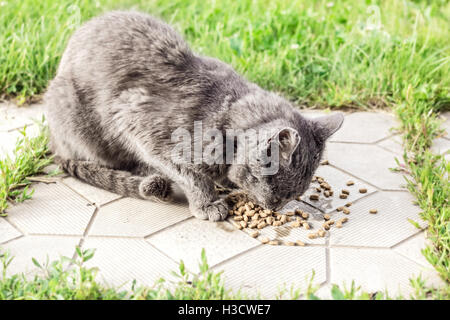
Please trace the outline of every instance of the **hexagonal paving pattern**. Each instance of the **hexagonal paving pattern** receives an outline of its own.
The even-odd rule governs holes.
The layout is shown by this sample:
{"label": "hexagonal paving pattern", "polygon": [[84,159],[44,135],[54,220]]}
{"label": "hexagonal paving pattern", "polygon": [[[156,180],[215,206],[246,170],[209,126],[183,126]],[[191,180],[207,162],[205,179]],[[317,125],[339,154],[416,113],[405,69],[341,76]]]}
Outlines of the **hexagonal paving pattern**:
{"label": "hexagonal paving pattern", "polygon": [[92,260],[88,261],[87,266],[95,267],[99,267],[101,279],[108,284],[115,285],[130,285],[133,279],[136,279],[140,285],[145,285],[152,286],[161,276],[168,280],[175,280],[170,271],[178,271],[178,265],[162,253],[153,247],[143,239],[135,239],[101,238],[93,237],[87,239],[83,245],[83,249],[95,248],[96,252]]}
{"label": "hexagonal paving pattern", "polygon": [[124,198],[108,204],[100,209],[95,219],[90,231],[90,235],[124,236],[133,237],[144,237],[169,226],[186,219],[192,216],[187,206],[180,203],[159,203],[148,201],[129,198]]}
{"label": "hexagonal paving pattern", "polygon": [[367,249],[345,248],[330,248],[330,263],[331,277],[330,282],[334,284],[344,284],[349,288],[351,284],[352,280],[364,290],[371,292],[383,291],[387,289],[391,297],[401,293],[406,297],[413,291],[409,284],[409,279],[421,275],[430,281],[429,284],[442,285],[441,281],[433,270],[423,267],[400,255],[389,249]]}
{"label": "hexagonal paving pattern", "polygon": [[[406,296],[409,291],[408,278],[421,272],[433,284],[440,284],[437,274],[419,252],[426,242],[424,233],[414,227],[407,219],[416,221],[425,226],[418,216],[420,209],[412,203],[413,197],[402,187],[405,183],[402,175],[388,170],[397,166],[394,158],[402,155],[401,137],[388,130],[397,124],[392,116],[384,113],[358,113],[346,114],[343,128],[332,137],[325,154],[331,165],[321,165],[316,174],[326,179],[334,190],[334,197],[312,201],[308,197],[313,191],[314,185],[302,196],[303,201],[292,200],[281,212],[291,211],[299,208],[310,213],[309,222],[313,229],[294,228],[288,223],[280,227],[267,227],[261,230],[261,234],[256,240],[247,234],[248,230],[238,230],[228,221],[216,223],[194,219],[190,213],[183,193],[175,186],[176,194],[174,203],[159,203],[122,197],[88,185],[62,174],[57,183],[32,185],[36,190],[32,200],[10,206],[7,219],[0,218],[0,246],[10,250],[15,257],[9,273],[28,272],[33,268],[31,256],[43,261],[48,253],[50,260],[57,259],[60,254],[72,257],[77,244],[81,243],[84,248],[97,248],[96,253],[87,265],[100,267],[100,278],[109,284],[130,286],[134,278],[141,284],[152,285],[160,276],[172,280],[170,271],[175,270],[180,259],[185,261],[188,270],[197,272],[201,249],[205,247],[209,264],[216,270],[224,270],[226,287],[236,289],[240,288],[252,297],[259,291],[263,298],[273,298],[284,287],[304,288],[307,278],[315,271],[315,284],[322,284],[321,292],[326,297],[332,283],[349,284],[353,279],[366,290],[373,291],[387,287],[394,296],[399,287]],[[15,129],[31,122],[30,118],[39,116],[43,107],[9,109],[0,103],[0,150],[14,147],[11,138],[19,133]],[[324,212],[336,219],[344,216],[335,209],[351,201],[349,220],[341,229],[333,227],[325,238],[309,239],[306,235],[322,226]],[[301,240],[306,246],[264,245],[259,242],[263,236],[283,242]],[[441,152],[441,145],[445,147],[449,137],[441,137],[434,146]],[[348,199],[339,199],[340,189],[350,190]],[[312,118],[325,114],[324,112],[306,112],[306,116]],[[357,191],[363,186],[369,191],[363,195]],[[375,216],[367,212],[373,208],[379,209]],[[347,180],[353,180],[355,185],[346,187]]]}
{"label": "hexagonal paving pattern", "polygon": [[12,205],[8,210],[8,220],[10,221],[22,231],[31,234],[77,235],[83,235],[83,234],[96,208],[89,203],[89,202],[64,185],[59,183],[44,184],[44,183],[33,184],[34,193],[32,200]]}
{"label": "hexagonal paving pattern", "polygon": [[[350,208],[351,213],[347,216],[341,212],[333,212],[332,219],[339,219],[345,216],[349,219],[342,228],[332,228],[330,239],[330,245],[364,246],[369,247],[390,247],[411,236],[419,232],[408,220],[409,219],[416,221],[424,228],[425,224],[419,217],[420,208],[412,203],[414,199],[412,195],[407,192],[378,192],[355,202]],[[377,209],[378,213],[374,214],[368,212],[372,209]]]}
{"label": "hexagonal paving pattern", "polygon": [[374,143],[392,135],[390,129],[397,125],[395,118],[392,114],[377,112],[378,113],[365,112],[354,112],[356,113],[347,114],[341,129],[334,134],[329,141],[336,142],[369,143]]}
{"label": "hexagonal paving pattern", "polygon": [[332,165],[349,173],[384,190],[405,190],[404,186],[406,183],[402,174],[397,172],[392,172],[389,168],[396,168],[395,155],[375,145],[350,144],[338,143],[330,143],[328,146],[328,159]]}
{"label": "hexagonal paving pattern", "polygon": [[317,247],[299,247],[273,246],[263,245],[213,268],[217,271],[224,271],[225,282],[227,286],[235,291],[240,289],[250,297],[254,297],[258,291],[262,298],[273,299],[278,292],[285,287],[289,290],[292,286],[295,288],[305,288],[306,278],[310,279],[313,269],[315,273],[314,282],[320,284],[326,280],[326,270],[325,265],[326,257],[325,248]]}
{"label": "hexagonal paving pattern", "polygon": [[198,264],[201,254],[202,248],[206,249],[209,265],[214,265],[256,246],[260,244],[258,241],[248,236],[234,227],[229,222],[206,222],[195,218],[191,218],[167,229],[160,233],[151,236],[146,240],[177,262],[183,260],[187,268],[194,272],[199,272]]}

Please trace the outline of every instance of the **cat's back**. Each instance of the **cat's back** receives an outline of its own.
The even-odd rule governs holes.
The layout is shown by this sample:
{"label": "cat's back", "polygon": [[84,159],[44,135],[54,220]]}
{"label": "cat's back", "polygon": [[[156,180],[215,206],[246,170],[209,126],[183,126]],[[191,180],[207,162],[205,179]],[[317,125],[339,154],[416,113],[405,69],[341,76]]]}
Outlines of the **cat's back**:
{"label": "cat's back", "polygon": [[156,79],[168,73],[168,68],[177,69],[190,68],[194,60],[194,56],[184,39],[170,26],[156,18],[143,13],[131,11],[112,11],[101,16],[93,18],[80,27],[72,36],[62,58],[58,72],[59,75],[77,75],[81,81],[95,78],[99,82],[107,83],[117,81],[125,82],[123,77],[140,78],[151,75]]}

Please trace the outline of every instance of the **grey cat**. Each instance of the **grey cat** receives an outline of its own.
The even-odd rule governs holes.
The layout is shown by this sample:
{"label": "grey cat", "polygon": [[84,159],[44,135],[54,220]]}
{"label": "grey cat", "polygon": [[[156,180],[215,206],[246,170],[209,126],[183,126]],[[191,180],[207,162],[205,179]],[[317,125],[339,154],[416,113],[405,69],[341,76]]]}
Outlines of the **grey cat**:
{"label": "grey cat", "polygon": [[[193,53],[180,35],[160,20],[139,12],[111,12],[91,20],[78,29],[71,38],[61,60],[56,76],[51,82],[44,98],[48,107],[47,116],[51,134],[50,148],[63,168],[70,174],[88,183],[122,195],[152,200],[169,201],[172,193],[172,183],[178,184],[186,194],[192,214],[199,218],[215,221],[224,219],[228,213],[228,204],[215,192],[215,183],[245,191],[264,208],[278,209],[295,196],[305,192],[320,161],[327,140],[342,125],[343,117],[340,113],[309,120],[305,118],[288,101],[249,82],[239,75],[228,65],[218,60]],[[195,121],[202,121],[203,128],[216,128],[225,134],[226,129],[275,129],[278,134],[267,142],[267,149],[275,142],[280,154],[278,173],[264,176],[261,171],[267,164],[257,162],[225,164],[178,164],[170,156],[175,144],[170,137],[178,127],[193,132]]]}

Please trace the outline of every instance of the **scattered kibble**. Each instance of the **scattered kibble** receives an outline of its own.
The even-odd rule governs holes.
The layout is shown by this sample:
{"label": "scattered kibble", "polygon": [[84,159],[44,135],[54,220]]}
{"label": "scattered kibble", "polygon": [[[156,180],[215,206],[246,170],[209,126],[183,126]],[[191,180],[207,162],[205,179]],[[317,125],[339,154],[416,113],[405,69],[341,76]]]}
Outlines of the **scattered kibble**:
{"label": "scattered kibble", "polygon": [[319,195],[315,194],[311,194],[309,197],[309,199],[315,201],[319,200]]}
{"label": "scattered kibble", "polygon": [[377,209],[371,209],[368,211],[372,214],[376,214],[378,212]]}
{"label": "scattered kibble", "polygon": [[[288,211],[283,214],[267,209],[261,207],[248,200],[246,194],[230,194],[231,203],[234,203],[232,209],[227,211],[232,218],[231,223],[238,229],[244,229],[251,237],[256,238],[262,243],[271,245],[304,246],[307,244],[299,240],[295,241],[272,240],[267,237],[260,237],[262,229],[268,226],[279,227],[286,223],[290,223],[290,227],[297,228],[302,227],[308,230],[313,229],[313,226],[306,221],[310,215],[302,210],[298,209]],[[342,228],[344,223],[348,221],[348,217],[344,217],[336,221],[331,220],[331,214],[323,214],[324,224],[315,232],[308,233],[308,239],[315,239],[318,237],[325,237],[330,230],[332,225],[338,228]],[[328,198],[333,195],[333,191],[330,185],[322,177],[314,176],[312,182],[318,183],[320,187],[314,187],[317,193],[309,195],[310,200],[316,201],[320,199],[320,194],[323,190],[323,195]],[[349,207],[352,206],[352,202],[347,202],[344,206],[338,207],[336,210],[347,215],[350,213]],[[338,198],[345,199],[350,195],[350,191],[342,188]],[[367,188],[360,188],[359,193],[367,193]],[[377,209],[370,209],[369,213],[374,214],[378,213]],[[350,180],[346,184],[348,187],[354,185],[354,182]]]}
{"label": "scattered kibble", "polygon": [[261,243],[265,244],[269,243],[270,239],[266,237],[264,237],[261,239]]}
{"label": "scattered kibble", "polygon": [[251,237],[255,238],[259,236],[259,232],[255,230],[256,231],[251,232],[250,235]]}
{"label": "scattered kibble", "polygon": [[299,240],[298,241],[297,239],[296,244],[300,246],[305,246],[305,243]]}

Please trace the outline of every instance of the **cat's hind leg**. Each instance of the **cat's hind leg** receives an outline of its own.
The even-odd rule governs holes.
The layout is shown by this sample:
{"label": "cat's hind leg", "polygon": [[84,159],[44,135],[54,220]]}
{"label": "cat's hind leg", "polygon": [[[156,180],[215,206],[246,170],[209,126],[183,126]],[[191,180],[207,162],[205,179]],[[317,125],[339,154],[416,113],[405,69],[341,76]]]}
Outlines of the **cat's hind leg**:
{"label": "cat's hind leg", "polygon": [[128,171],[117,170],[106,167],[92,161],[66,160],[58,157],[55,160],[62,168],[72,176],[92,185],[122,195],[142,199],[167,202],[171,200],[172,190],[171,181],[165,177],[156,173],[146,176],[134,175]]}

